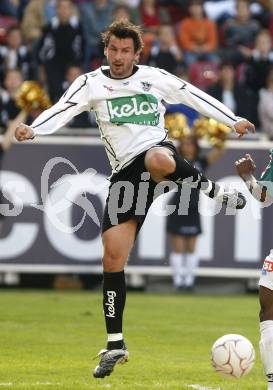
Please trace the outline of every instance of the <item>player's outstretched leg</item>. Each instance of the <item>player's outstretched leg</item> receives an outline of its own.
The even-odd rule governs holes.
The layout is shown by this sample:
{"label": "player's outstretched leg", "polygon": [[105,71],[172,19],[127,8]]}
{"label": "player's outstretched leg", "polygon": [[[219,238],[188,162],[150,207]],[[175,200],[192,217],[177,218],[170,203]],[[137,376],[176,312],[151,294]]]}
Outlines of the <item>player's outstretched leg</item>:
{"label": "player's outstretched leg", "polygon": [[159,182],[167,179],[175,182],[179,184],[186,184],[203,192],[207,196],[213,199],[217,202],[226,205],[231,208],[238,209],[244,208],[246,204],[246,200],[243,194],[234,189],[232,190],[227,190],[218,184],[213,182],[208,179],[185,159],[178,154],[165,147],[154,147],[147,152],[145,159],[145,164],[154,181]]}
{"label": "player's outstretched leg", "polygon": [[124,363],[128,361],[129,353],[124,342],[122,330],[122,321],[126,298],[126,288],[124,271],[124,267],[127,261],[131,249],[134,244],[137,224],[133,219],[126,222],[112,227],[103,232],[102,238],[104,247],[103,264],[104,271],[103,274],[103,307],[107,333],[107,344],[106,348],[100,351],[98,355],[100,358],[99,364],[94,368],[93,375],[96,378],[103,378],[110,375],[114,369],[115,365]]}
{"label": "player's outstretched leg", "polygon": [[177,183],[181,183],[185,182],[189,184],[188,185],[198,189],[204,193],[207,196],[213,199],[217,202],[227,206],[231,208],[238,209],[244,208],[246,204],[246,200],[242,193],[238,192],[236,189],[228,190],[216,183],[208,179],[200,172],[186,160],[182,156],[175,154],[172,156],[175,162],[175,170],[170,174],[165,177]]}

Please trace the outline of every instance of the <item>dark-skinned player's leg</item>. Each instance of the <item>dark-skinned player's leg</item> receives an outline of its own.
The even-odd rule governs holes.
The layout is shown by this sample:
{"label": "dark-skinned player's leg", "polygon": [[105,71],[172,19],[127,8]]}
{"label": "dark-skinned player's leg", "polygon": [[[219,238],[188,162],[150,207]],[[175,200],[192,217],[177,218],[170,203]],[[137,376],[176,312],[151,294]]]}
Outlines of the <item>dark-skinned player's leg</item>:
{"label": "dark-skinned player's leg", "polygon": [[261,333],[260,342],[260,351],[265,373],[267,377],[268,383],[268,390],[273,390],[273,290],[270,289],[261,285],[260,285],[259,289],[260,309],[260,335]]}

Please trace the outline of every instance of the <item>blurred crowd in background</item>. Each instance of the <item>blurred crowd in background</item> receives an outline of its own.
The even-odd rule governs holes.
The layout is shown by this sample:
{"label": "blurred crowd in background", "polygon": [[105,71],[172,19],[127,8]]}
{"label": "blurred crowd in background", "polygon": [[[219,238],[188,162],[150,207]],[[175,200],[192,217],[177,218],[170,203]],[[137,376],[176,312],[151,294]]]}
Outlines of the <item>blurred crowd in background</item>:
{"label": "blurred crowd in background", "polygon": [[[257,126],[258,131],[273,139],[273,0],[258,0],[254,1],[238,0],[73,0],[1,0],[0,5],[0,127],[4,133],[11,120],[17,116],[19,110],[15,102],[15,96],[23,80],[37,80],[48,92],[53,103],[59,99],[67,88],[81,73],[91,71],[104,64],[103,47],[101,40],[101,34],[112,21],[125,18],[143,26],[145,46],[140,63],[162,68],[195,85],[224,103],[239,116],[246,117]],[[93,116],[88,113],[83,113],[72,121],[68,126],[79,128],[96,127]],[[190,126],[198,114],[182,105],[167,107],[167,112],[181,112],[187,116]]]}

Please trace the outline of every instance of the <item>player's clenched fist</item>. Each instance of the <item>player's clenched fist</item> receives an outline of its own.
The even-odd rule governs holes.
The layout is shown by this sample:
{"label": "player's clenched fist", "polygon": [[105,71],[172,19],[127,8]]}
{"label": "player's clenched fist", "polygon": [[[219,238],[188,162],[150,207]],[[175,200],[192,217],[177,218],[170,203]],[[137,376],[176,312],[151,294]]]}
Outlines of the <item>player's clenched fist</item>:
{"label": "player's clenched fist", "polygon": [[241,119],[235,123],[234,128],[236,132],[239,136],[240,139],[243,135],[244,135],[250,132],[255,133],[255,128],[254,124],[243,118]]}
{"label": "player's clenched fist", "polygon": [[245,157],[238,160],[235,163],[236,168],[238,173],[241,178],[245,179],[249,176],[253,174],[256,168],[256,166],[253,160],[250,155],[251,154],[246,154]]}
{"label": "player's clenched fist", "polygon": [[29,126],[26,125],[22,123],[20,125],[16,127],[15,133],[15,137],[18,141],[22,141],[35,138],[34,137],[34,134],[33,129]]}

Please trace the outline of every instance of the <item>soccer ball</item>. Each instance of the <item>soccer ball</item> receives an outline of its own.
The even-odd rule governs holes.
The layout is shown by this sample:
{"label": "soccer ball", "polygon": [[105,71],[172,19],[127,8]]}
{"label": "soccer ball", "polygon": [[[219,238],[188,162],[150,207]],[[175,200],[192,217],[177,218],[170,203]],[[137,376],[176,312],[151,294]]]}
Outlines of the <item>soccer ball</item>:
{"label": "soccer ball", "polygon": [[227,334],[216,340],[212,347],[211,354],[212,365],[216,372],[217,372],[226,378],[239,378],[249,373],[254,365],[255,359],[255,352],[254,348],[252,344],[248,339],[243,336],[236,334]]}

